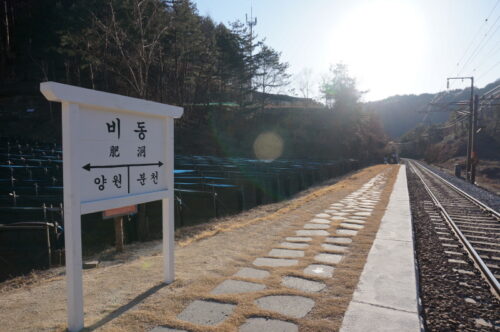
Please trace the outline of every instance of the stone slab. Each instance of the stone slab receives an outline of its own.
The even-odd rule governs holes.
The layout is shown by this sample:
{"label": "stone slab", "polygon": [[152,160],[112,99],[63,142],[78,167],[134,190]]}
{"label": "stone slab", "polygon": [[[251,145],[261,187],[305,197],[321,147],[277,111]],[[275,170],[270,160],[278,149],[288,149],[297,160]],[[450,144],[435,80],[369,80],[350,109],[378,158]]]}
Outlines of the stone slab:
{"label": "stone slab", "polygon": [[337,234],[344,235],[354,236],[357,235],[357,231],[353,230],[343,229],[337,229],[336,232]]}
{"label": "stone slab", "polygon": [[270,274],[268,271],[245,267],[245,268],[240,269],[237,273],[234,274],[234,276],[245,278],[263,279],[269,276]]}
{"label": "stone slab", "polygon": [[149,331],[150,332],[189,332],[186,330],[182,330],[166,327],[158,326]]}
{"label": "stone slab", "polygon": [[371,216],[371,212],[361,211],[359,212],[355,212],[354,215],[359,216]]}
{"label": "stone slab", "polygon": [[262,284],[255,283],[237,280],[225,280],[210,292],[213,294],[230,294],[254,292],[262,290],[266,288],[266,286]]}
{"label": "stone slab", "polygon": [[334,220],[345,220],[346,218],[347,217],[339,216],[334,216],[329,219],[336,221]]}
{"label": "stone slab", "polygon": [[336,245],[332,244],[325,243],[321,244],[321,247],[326,250],[332,250],[341,252],[345,252],[349,249],[347,247],[343,246]]}
{"label": "stone slab", "polygon": [[347,219],[343,222],[353,223],[362,224],[366,223],[366,220],[356,219]]}
{"label": "stone slab", "polygon": [[304,257],[304,251],[300,250],[282,249],[272,249],[268,254],[268,256],[277,257],[291,258]]}
{"label": "stone slab", "polygon": [[283,242],[279,244],[282,246],[291,249],[304,249],[310,246],[306,243],[301,243],[287,242]]}
{"label": "stone slab", "polygon": [[312,241],[312,238],[308,237],[286,237],[286,241],[293,242],[308,242]]}
{"label": "stone slab", "polygon": [[298,264],[298,261],[294,259],[273,258],[265,258],[262,257],[255,259],[253,263],[256,266],[277,267],[282,267],[293,266]]}
{"label": "stone slab", "polygon": [[352,243],[352,239],[347,237],[329,237],[325,239],[325,242],[337,244],[348,244]]}
{"label": "stone slab", "polygon": [[348,214],[349,213],[343,212],[337,212],[332,214],[335,216],[344,216]]}
{"label": "stone slab", "polygon": [[344,255],[338,254],[332,254],[324,253],[320,253],[315,256],[314,259],[319,262],[333,264],[337,264],[342,260],[343,256]]}
{"label": "stone slab", "polygon": [[330,226],[326,224],[314,223],[310,224],[306,224],[302,227],[305,229],[328,229]]}
{"label": "stone slab", "polygon": [[286,316],[297,318],[301,318],[307,315],[312,308],[314,307],[315,303],[312,299],[305,297],[301,296],[285,295],[272,295],[270,296],[266,296],[258,299],[254,302],[259,308],[280,313]]}
{"label": "stone slab", "polygon": [[367,218],[363,216],[352,216],[348,217],[351,219],[355,219],[366,220]]}
{"label": "stone slab", "polygon": [[298,332],[298,326],[292,323],[273,319],[254,317],[256,318],[248,318],[243,325],[240,325],[239,332],[261,332],[265,331],[288,332]]}
{"label": "stone slab", "polygon": [[323,282],[314,281],[302,278],[290,276],[284,276],[282,279],[282,285],[286,287],[297,289],[306,292],[318,292],[325,288],[326,286]]}
{"label": "stone slab", "polygon": [[320,218],[329,218],[330,216],[329,214],[325,213],[318,213],[320,214],[316,214],[315,217]]}
{"label": "stone slab", "polygon": [[329,234],[327,231],[323,230],[300,230],[296,231],[296,233],[297,236],[328,236]]}
{"label": "stone slab", "polygon": [[372,305],[364,303],[359,303],[355,301],[351,301],[349,305],[343,320],[340,332],[364,332],[368,331],[373,332],[395,332],[408,331],[421,332],[418,315],[415,314]]}
{"label": "stone slab", "polygon": [[364,227],[364,226],[356,224],[348,223],[341,223],[340,226],[344,228],[351,229],[360,230],[358,229],[363,229]]}
{"label": "stone slab", "polygon": [[371,209],[374,210],[372,209],[376,206],[375,204],[365,203],[361,203],[360,202],[359,207],[370,209]]}
{"label": "stone slab", "polygon": [[330,224],[331,222],[331,220],[324,219],[320,218],[315,218],[309,221],[313,223],[326,224]]}
{"label": "stone slab", "polygon": [[304,274],[307,275],[321,277],[328,278],[332,277],[334,271],[334,267],[326,265],[318,264],[312,264],[310,265],[304,269]]}
{"label": "stone slab", "polygon": [[187,306],[177,317],[178,319],[189,322],[195,324],[213,326],[211,325],[216,325],[224,321],[233,311],[236,306],[231,304],[220,303],[211,301],[196,300]]}

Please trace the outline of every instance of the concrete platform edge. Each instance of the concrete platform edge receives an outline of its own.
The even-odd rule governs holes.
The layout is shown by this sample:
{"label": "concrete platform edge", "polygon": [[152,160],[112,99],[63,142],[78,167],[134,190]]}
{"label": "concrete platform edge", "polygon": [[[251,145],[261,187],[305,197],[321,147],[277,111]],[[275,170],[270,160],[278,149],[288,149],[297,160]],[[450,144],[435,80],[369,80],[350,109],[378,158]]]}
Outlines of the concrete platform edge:
{"label": "concrete platform edge", "polygon": [[377,331],[422,331],[419,312],[419,300],[412,228],[412,222],[405,166],[401,164],[389,201],[374,242],[368,256],[367,260],[351,302],[348,307],[341,326],[340,332]]}

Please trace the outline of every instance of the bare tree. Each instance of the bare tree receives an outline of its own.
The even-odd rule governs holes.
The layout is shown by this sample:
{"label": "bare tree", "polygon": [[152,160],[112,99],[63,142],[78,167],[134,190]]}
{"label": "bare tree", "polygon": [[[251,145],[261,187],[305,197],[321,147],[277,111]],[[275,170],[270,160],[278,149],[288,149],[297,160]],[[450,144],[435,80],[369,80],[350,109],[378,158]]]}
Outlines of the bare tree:
{"label": "bare tree", "polygon": [[298,88],[303,98],[309,98],[311,90],[312,90],[312,69],[308,67],[304,67],[296,76],[296,77]]}
{"label": "bare tree", "polygon": [[111,62],[110,70],[123,79],[131,87],[138,97],[144,98],[148,96],[149,89],[148,89],[151,70],[152,65],[157,61],[160,54],[161,40],[168,27],[165,17],[164,3],[158,0],[131,0],[130,3],[132,11],[127,16],[123,13],[117,14],[113,4],[113,0],[109,0],[109,4],[110,14],[106,21],[99,19],[98,15],[93,15],[95,20],[96,25],[104,35],[109,47],[113,49],[109,54],[114,54],[114,58]]}
{"label": "bare tree", "polygon": [[289,65],[285,62],[280,62],[280,57],[281,53],[274,50],[268,46],[264,45],[256,56],[257,69],[255,75],[254,83],[256,87],[261,93],[261,98],[262,108],[263,108],[268,94],[280,88],[289,84],[288,80],[290,76],[287,71]]}

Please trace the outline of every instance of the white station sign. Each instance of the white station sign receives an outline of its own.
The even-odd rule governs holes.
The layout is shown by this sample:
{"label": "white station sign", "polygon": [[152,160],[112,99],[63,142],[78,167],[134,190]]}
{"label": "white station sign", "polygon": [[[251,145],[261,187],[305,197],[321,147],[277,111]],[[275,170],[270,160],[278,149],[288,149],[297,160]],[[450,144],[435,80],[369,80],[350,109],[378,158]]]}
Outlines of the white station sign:
{"label": "white station sign", "polygon": [[66,272],[68,304],[68,331],[79,331],[84,328],[82,273],[81,215],[89,213],[124,207],[162,199],[162,218],[164,273],[164,283],[171,283],[174,279],[174,197],[173,193],[174,129],[174,119],[183,115],[183,109],[179,107],[52,82],[40,83],[40,89],[47,100],[62,102],[64,210]]}
{"label": "white station sign", "polygon": [[165,167],[167,157],[164,143],[167,132],[165,121],[156,117],[114,112],[106,112],[83,109],[80,115],[80,158],[82,165],[80,170],[81,202],[86,205],[94,201],[162,191],[168,190]]}

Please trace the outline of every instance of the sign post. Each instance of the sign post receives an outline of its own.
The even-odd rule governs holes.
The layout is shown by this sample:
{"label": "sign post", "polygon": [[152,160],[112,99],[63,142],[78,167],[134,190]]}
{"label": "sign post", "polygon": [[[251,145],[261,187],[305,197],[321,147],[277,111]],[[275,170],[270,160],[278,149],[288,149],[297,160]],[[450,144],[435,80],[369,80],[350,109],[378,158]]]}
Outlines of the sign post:
{"label": "sign post", "polygon": [[163,251],[164,265],[164,283],[171,283],[174,279],[174,188],[173,177],[174,159],[174,118],[182,117],[183,109],[179,107],[108,93],[52,82],[40,83],[40,90],[47,100],[62,102],[64,212],[68,321],[68,331],[79,331],[84,327],[83,308],[81,222],[81,215],[158,200],[162,200]]}

